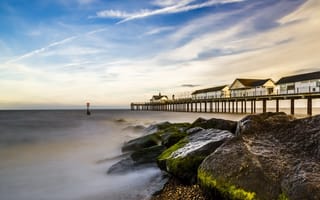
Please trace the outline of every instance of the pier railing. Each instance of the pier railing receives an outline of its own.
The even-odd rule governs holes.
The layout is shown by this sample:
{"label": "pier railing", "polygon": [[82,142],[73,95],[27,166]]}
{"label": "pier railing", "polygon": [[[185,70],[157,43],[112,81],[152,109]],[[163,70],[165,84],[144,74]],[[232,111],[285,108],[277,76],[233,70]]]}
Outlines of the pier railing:
{"label": "pier railing", "polygon": [[[305,99],[307,102],[306,110],[308,115],[312,115],[312,105],[313,99],[320,99],[320,92],[315,92],[313,93],[306,93],[284,94],[270,95],[252,96],[226,97],[214,98],[196,99],[188,98],[169,100],[161,102],[151,102],[135,103],[131,103],[131,110],[158,111],[183,112],[199,112],[232,113],[257,113],[257,101],[262,102],[262,112],[267,112],[267,101],[275,101],[276,104],[275,108],[278,113],[280,109],[280,101],[286,100],[290,100],[290,113],[295,115],[295,101],[301,99]],[[250,106],[250,111],[247,106],[248,102]]]}

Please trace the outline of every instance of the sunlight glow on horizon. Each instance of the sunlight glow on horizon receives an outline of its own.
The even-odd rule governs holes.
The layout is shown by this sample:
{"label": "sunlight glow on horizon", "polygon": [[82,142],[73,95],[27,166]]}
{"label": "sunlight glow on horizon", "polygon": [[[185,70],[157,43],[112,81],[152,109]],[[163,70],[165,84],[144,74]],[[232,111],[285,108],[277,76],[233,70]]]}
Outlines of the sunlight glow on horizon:
{"label": "sunlight glow on horizon", "polygon": [[173,94],[185,94],[197,89],[231,83],[235,78],[271,78],[276,81],[284,76],[320,70],[320,37],[320,2],[316,0],[269,0],[163,0],[120,1],[113,0],[109,1],[95,0],[45,1],[35,0],[26,5],[16,0],[5,0],[0,2],[0,24],[2,28],[0,32],[0,109],[21,108],[82,107],[88,100],[97,106],[109,106],[119,108],[127,108],[131,102],[141,102],[149,100],[151,96],[160,92],[169,96]]}

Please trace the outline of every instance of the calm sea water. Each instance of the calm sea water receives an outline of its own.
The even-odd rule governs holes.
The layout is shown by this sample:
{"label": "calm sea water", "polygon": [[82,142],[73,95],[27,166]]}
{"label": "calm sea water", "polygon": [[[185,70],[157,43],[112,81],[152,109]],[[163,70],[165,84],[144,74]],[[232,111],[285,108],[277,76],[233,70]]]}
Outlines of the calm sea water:
{"label": "calm sea water", "polygon": [[215,117],[239,120],[243,115],[231,115],[191,113],[147,112],[142,112],[122,110],[99,110],[93,111],[91,116],[86,116],[84,111],[64,110],[66,111],[0,111],[0,200],[97,200],[148,199],[153,192],[158,189],[157,182],[162,173],[156,168],[148,168],[130,173],[118,175],[107,175],[106,172],[111,165],[120,160],[115,157],[121,154],[120,148],[124,142],[142,135],[144,133],[136,133],[124,130],[127,126],[136,125],[142,125],[147,126],[151,124],[165,121],[178,122],[191,122],[200,116],[207,118]]}
{"label": "calm sea water", "polygon": [[[103,200],[135,200],[148,199],[152,193],[159,188],[159,179],[161,175],[159,169],[150,167],[139,171],[118,175],[109,175],[105,173],[110,166],[121,159],[116,157],[121,155],[121,146],[124,142],[144,134],[125,130],[127,126],[141,125],[146,126],[164,121],[177,122],[191,122],[201,116],[208,119],[214,117],[235,120],[241,119],[244,115],[219,114],[191,113],[153,112],[118,110],[94,110],[91,116],[86,116],[85,111],[75,110],[65,110],[63,111],[0,111],[0,200]],[[298,116],[302,116],[306,109],[297,109]],[[313,111],[320,113],[318,108]],[[289,108],[282,110],[289,112]]]}

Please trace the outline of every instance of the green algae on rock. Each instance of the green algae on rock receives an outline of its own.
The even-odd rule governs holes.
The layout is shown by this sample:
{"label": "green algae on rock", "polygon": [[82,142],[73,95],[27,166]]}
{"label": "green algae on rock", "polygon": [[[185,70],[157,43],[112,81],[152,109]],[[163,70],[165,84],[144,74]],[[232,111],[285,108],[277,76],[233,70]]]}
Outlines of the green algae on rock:
{"label": "green algae on rock", "polygon": [[316,116],[302,119],[295,119],[283,113],[266,113],[257,115],[251,115],[240,120],[237,134],[238,136],[230,140],[205,159],[198,169],[221,183],[227,183],[241,189],[255,193],[254,199],[265,200],[273,199],[292,200],[298,200],[305,199],[316,200],[320,199],[320,143],[320,116]]}
{"label": "green algae on rock", "polygon": [[241,188],[237,188],[237,187],[231,184],[227,183],[223,183],[213,178],[207,173],[200,169],[199,171],[198,169],[198,181],[201,187],[206,193],[210,198],[219,196],[226,199],[235,200],[255,200],[256,195],[254,192],[250,192],[245,190]]}
{"label": "green algae on rock", "polygon": [[194,183],[196,180],[197,170],[202,161],[212,152],[222,144],[226,140],[233,137],[233,134],[228,131],[224,131],[215,129],[209,129],[207,130],[202,129],[192,134],[187,136],[174,145],[162,153],[158,158],[158,164],[161,169],[166,171],[172,174],[187,183]]}

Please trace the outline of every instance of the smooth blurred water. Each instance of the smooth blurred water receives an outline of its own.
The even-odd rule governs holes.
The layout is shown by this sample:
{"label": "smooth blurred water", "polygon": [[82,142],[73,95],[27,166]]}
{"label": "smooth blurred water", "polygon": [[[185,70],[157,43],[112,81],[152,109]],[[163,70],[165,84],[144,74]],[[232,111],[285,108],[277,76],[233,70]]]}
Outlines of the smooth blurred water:
{"label": "smooth blurred water", "polygon": [[0,111],[0,200],[83,200],[88,199],[97,200],[148,199],[153,192],[159,187],[157,184],[162,173],[156,168],[148,168],[130,173],[119,175],[107,175],[106,172],[111,165],[115,163],[120,159],[109,159],[121,154],[121,146],[124,142],[144,134],[124,130],[127,126],[138,125],[147,126],[154,123],[166,121],[177,122],[191,122],[200,116],[207,118],[215,117],[239,120],[243,115],[230,115],[195,113],[144,112],[123,110],[99,110],[93,111],[91,116],[86,116],[84,111],[76,110],[66,110],[62,111]]}
{"label": "smooth blurred water", "polygon": [[[110,166],[120,160],[117,156],[121,155],[121,147],[124,142],[140,136],[145,133],[127,131],[126,127],[137,125],[149,126],[151,124],[167,121],[174,122],[192,122],[199,117],[210,118],[214,117],[235,120],[241,119],[244,115],[221,114],[191,113],[163,112],[117,110],[94,110],[91,116],[87,116],[85,111],[75,110],[64,110],[62,111],[0,111],[0,200],[7,200],[108,200],[121,200],[128,199],[133,200],[148,199],[152,193],[159,188],[160,170],[156,168],[146,168],[142,170],[120,175],[107,175],[106,172]],[[305,114],[305,109],[297,109],[297,113]]]}

